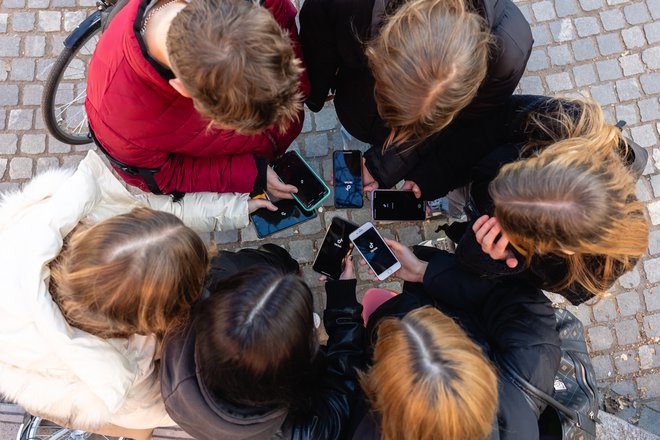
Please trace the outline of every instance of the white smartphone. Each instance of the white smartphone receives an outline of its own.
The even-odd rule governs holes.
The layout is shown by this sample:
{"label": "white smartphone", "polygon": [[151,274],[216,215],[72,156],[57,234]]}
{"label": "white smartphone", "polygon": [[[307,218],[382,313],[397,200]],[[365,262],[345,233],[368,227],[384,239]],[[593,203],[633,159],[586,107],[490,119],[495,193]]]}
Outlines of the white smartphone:
{"label": "white smartphone", "polygon": [[379,280],[384,280],[395,272],[401,268],[401,264],[387,245],[372,223],[367,222],[349,235],[350,239],[373,271]]}

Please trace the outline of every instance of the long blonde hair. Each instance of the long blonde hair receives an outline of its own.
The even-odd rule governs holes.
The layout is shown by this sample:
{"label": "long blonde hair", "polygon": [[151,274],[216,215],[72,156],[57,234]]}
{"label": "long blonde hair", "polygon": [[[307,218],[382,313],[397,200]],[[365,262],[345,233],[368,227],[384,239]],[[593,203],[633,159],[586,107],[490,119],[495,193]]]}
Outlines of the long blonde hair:
{"label": "long blonde hair", "polygon": [[51,293],[69,323],[73,326],[103,338],[124,338],[134,334],[155,334],[160,336],[186,318],[192,303],[200,296],[208,264],[208,255],[204,244],[199,235],[186,226],[174,215],[145,208],[136,208],[132,212],[106,219],[88,228],[79,228],[70,235],[66,246],[51,266]]}
{"label": "long blonde hair", "polygon": [[392,130],[384,147],[401,144],[407,141],[418,143],[447,126],[461,110],[469,104],[475,96],[487,72],[489,46],[492,38],[486,22],[479,14],[468,9],[464,0],[414,0],[408,2],[389,18],[379,35],[368,45],[366,52],[375,81],[375,95],[379,114]]}
{"label": "long blonde hair", "polygon": [[361,385],[370,400],[372,409],[379,413],[382,439],[387,440],[430,440],[434,439],[477,440],[486,438],[491,431],[498,405],[497,377],[493,366],[484,356],[481,350],[452,319],[434,308],[427,307],[410,312],[403,319],[389,318],[379,324],[373,365],[366,374],[361,375]]}
{"label": "long blonde hair", "polygon": [[635,193],[635,179],[624,161],[629,148],[619,129],[605,122],[602,111],[596,103],[589,101],[552,101],[547,108],[556,107],[556,111],[534,113],[528,127],[540,135],[530,141],[530,147],[541,147],[538,153],[529,158],[519,160],[502,167],[488,189],[495,205],[495,214],[512,245],[526,256],[528,266],[533,255],[555,254],[567,262],[569,269],[565,277],[556,288],[563,289],[576,282],[590,292],[597,295],[604,292],[621,270],[630,270],[646,250],[649,230],[642,203],[637,200]]}

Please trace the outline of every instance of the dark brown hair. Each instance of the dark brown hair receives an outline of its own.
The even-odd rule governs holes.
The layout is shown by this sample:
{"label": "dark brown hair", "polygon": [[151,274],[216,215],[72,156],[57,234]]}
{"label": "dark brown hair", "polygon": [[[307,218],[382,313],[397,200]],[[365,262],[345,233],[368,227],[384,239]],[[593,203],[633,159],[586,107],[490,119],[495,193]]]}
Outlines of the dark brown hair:
{"label": "dark brown hair", "polygon": [[109,218],[87,228],[80,228],[72,233],[65,248],[51,267],[51,293],[69,323],[73,326],[103,338],[125,338],[133,334],[155,334],[161,336],[186,318],[193,302],[200,296],[208,264],[208,255],[204,244],[198,234],[186,226],[175,215],[146,208],[137,208],[129,213]]}

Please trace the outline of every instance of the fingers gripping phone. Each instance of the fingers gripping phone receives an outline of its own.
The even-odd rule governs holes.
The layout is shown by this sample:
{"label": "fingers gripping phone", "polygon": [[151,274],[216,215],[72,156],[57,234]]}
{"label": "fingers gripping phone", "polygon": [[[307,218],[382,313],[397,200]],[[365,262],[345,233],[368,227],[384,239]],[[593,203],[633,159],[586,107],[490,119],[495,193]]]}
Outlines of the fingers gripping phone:
{"label": "fingers gripping phone", "polygon": [[294,199],[307,211],[312,211],[330,194],[330,190],[325,183],[296,151],[291,151],[286,153],[279,159],[272,163],[272,167],[282,182],[296,186],[299,193],[292,194]]}
{"label": "fingers gripping phone", "polygon": [[412,191],[387,190],[374,190],[371,199],[372,216],[374,220],[393,220],[397,221],[420,220],[425,220],[426,216],[426,202],[416,198]]}
{"label": "fingers gripping phone", "polygon": [[361,208],[363,205],[362,152],[358,150],[342,150],[333,152],[333,180],[335,199],[335,207],[340,208]]}
{"label": "fingers gripping phone", "polygon": [[384,280],[402,267],[394,254],[386,244],[382,237],[371,223],[367,222],[349,235],[350,239],[373,271],[379,280]]}
{"label": "fingers gripping phone", "polygon": [[[304,211],[300,207],[294,200],[283,199],[272,203],[279,209],[276,211],[271,211],[265,208],[258,209],[250,215],[258,237],[262,238],[314,218],[318,216],[315,211],[309,212]],[[257,198],[266,198],[265,194],[254,197]]]}
{"label": "fingers gripping phone", "polygon": [[312,267],[315,271],[334,279],[338,279],[343,271],[345,259],[352,247],[349,236],[359,226],[339,217],[334,217],[327,231],[321,247],[318,252]]}

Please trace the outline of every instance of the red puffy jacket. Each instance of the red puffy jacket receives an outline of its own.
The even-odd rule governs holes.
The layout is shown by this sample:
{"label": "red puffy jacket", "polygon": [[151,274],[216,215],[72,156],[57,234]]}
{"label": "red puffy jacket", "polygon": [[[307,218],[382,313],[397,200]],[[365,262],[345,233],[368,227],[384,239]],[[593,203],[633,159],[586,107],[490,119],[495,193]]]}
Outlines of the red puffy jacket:
{"label": "red puffy jacket", "polygon": [[[232,130],[208,129],[209,122],[194,109],[192,100],[179,94],[146,58],[137,36],[148,0],[131,0],[117,15],[100,39],[89,67],[86,101],[85,105],[90,125],[100,143],[112,157],[125,164],[143,168],[161,168],[154,177],[162,192],[252,192],[257,176],[256,156],[269,159],[281,155],[301,131],[304,114],[301,109],[299,121],[292,124],[283,135],[275,127],[253,136],[240,135]],[[289,0],[266,0],[264,4],[282,28],[287,30],[294,44],[296,54],[302,60],[295,20],[296,10]],[[148,191],[143,178],[119,172],[127,183]],[[306,71],[301,79],[301,90],[306,94],[310,91]]]}

